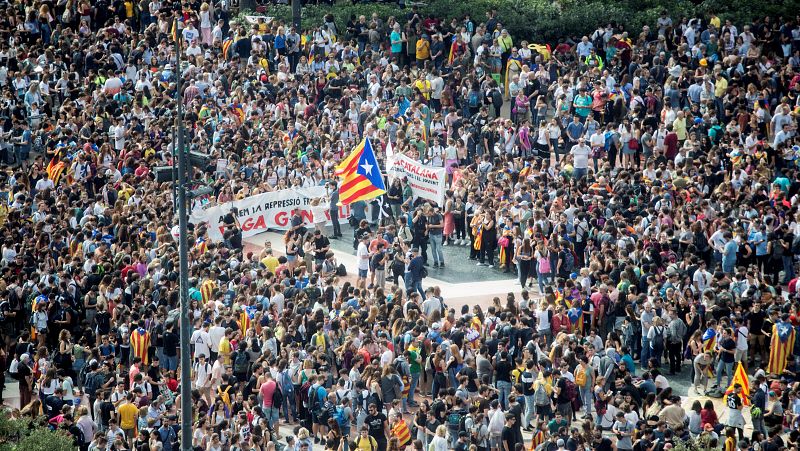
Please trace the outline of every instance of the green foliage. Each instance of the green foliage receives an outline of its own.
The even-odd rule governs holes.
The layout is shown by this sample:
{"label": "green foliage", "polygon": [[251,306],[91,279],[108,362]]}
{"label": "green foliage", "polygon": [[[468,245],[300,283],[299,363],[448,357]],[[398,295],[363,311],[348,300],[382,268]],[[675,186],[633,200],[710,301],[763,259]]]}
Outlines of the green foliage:
{"label": "green foliage", "polygon": [[16,420],[9,417],[6,411],[0,413],[0,451],[74,451],[73,439],[62,431],[51,431],[44,420],[35,422],[32,428],[28,420]]}
{"label": "green foliage", "polygon": [[[705,0],[697,4],[687,0],[585,0],[463,0],[459,1],[429,0],[427,5],[420,7],[422,17],[432,16],[449,20],[453,18],[461,19],[468,13],[476,25],[486,20],[485,11],[496,9],[500,21],[516,40],[526,40],[530,42],[556,42],[559,37],[589,35],[600,24],[612,22],[624,25],[634,37],[645,24],[654,27],[660,11],[667,10],[676,24],[682,16],[693,17],[715,13],[723,20],[730,19],[739,27],[755,18],[770,15],[774,19],[781,15],[790,15],[794,12],[784,0],[769,1],[755,0]],[[350,15],[370,17],[373,12],[383,19],[393,16],[400,18],[409,10],[401,10],[395,4],[371,3],[353,5],[350,1],[340,0],[335,6],[309,6],[302,9],[302,29],[321,25],[326,14],[333,14],[338,29],[343,30]],[[285,23],[291,23],[291,7],[280,6],[269,6],[264,15],[272,16]]]}
{"label": "green foliage", "polygon": [[[695,438],[685,441],[677,441],[672,451],[712,451],[710,444],[710,435],[705,434]],[[717,448],[713,448],[714,450]]]}

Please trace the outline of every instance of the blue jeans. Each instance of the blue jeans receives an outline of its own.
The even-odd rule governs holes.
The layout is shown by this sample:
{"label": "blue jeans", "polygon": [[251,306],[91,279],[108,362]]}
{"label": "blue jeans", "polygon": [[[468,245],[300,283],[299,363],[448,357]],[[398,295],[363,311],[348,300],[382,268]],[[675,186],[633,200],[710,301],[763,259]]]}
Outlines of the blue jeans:
{"label": "blue jeans", "polygon": [[573,179],[576,180],[580,180],[581,178],[586,176],[588,172],[588,168],[574,168],[573,171]]}
{"label": "blue jeans", "polygon": [[408,403],[413,405],[415,403],[414,398],[416,388],[419,382],[420,377],[420,373],[411,373],[410,383],[409,384]]}
{"label": "blue jeans", "polygon": [[505,381],[497,381],[496,386],[498,390],[499,394],[499,401],[501,406],[503,410],[507,410],[509,406],[509,397],[511,390],[512,386],[511,382]]}
{"label": "blue jeans", "polygon": [[642,368],[646,369],[648,365],[648,361],[651,356],[651,350],[649,340],[646,336],[643,336],[641,341],[642,345],[641,354],[641,364]]}
{"label": "blue jeans", "polygon": [[177,369],[177,365],[178,359],[177,355],[175,356],[168,356],[164,355],[163,358],[164,359],[160,362],[162,363],[162,367],[168,371],[176,371]]}
{"label": "blue jeans", "polygon": [[525,403],[525,414],[524,414],[522,427],[525,428],[530,427],[530,423],[531,419],[535,417],[535,410],[534,395],[524,395]]}
{"label": "blue jeans", "polygon": [[580,386],[579,390],[582,401],[584,405],[586,415],[591,415],[592,411],[593,398],[593,394],[591,386],[585,388]]}
{"label": "blue jeans", "polygon": [[552,280],[552,278],[549,273],[543,273],[539,272],[537,275],[537,279],[539,287],[540,293],[540,294],[544,294],[544,290],[545,284],[549,283],[548,279]]}
{"label": "blue jeans", "polygon": [[298,415],[297,412],[295,392],[287,393],[284,389],[284,401],[281,408],[283,412],[284,418],[287,423],[290,421],[289,413],[291,413],[291,418],[296,419]]}
{"label": "blue jeans", "polygon": [[717,387],[720,387],[720,383],[722,378],[723,370],[727,373],[728,379],[727,383],[725,387],[730,386],[733,378],[733,370],[734,362],[728,362],[730,363],[723,362],[721,358],[717,364],[716,371],[716,383]]}
{"label": "blue jeans", "polygon": [[405,286],[407,294],[414,293],[412,292],[417,291],[424,299],[425,293],[422,287],[421,280],[417,280],[412,276],[410,272],[406,272],[404,276]]}
{"label": "blue jeans", "polygon": [[444,258],[442,250],[443,235],[441,234],[435,235],[430,233],[429,239],[430,248],[434,262],[434,264],[444,264]]}
{"label": "blue jeans", "polygon": [[788,284],[794,277],[793,256],[782,256],[782,260],[784,275],[783,283]]}

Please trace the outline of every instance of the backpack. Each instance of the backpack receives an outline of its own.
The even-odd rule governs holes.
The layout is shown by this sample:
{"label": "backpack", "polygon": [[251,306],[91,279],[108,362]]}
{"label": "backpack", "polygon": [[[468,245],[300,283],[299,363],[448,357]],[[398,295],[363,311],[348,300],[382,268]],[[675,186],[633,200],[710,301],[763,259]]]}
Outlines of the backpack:
{"label": "backpack", "polygon": [[294,391],[294,386],[288,373],[288,369],[287,369],[280,373],[280,385],[282,390],[287,393],[287,396],[292,396]]}
{"label": "backpack", "polygon": [[663,349],[664,347],[664,340],[663,333],[664,329],[662,328],[655,328],[655,334],[652,341],[651,346],[654,349]]}
{"label": "backpack", "polygon": [[569,273],[573,271],[575,264],[575,257],[571,249],[567,249],[564,253],[564,262],[562,265],[562,272]]}
{"label": "backpack", "polygon": [[321,409],[322,405],[319,399],[319,387],[311,387],[314,389],[309,389],[308,394],[308,407],[310,412],[315,412]]}
{"label": "backpack", "polygon": [[575,384],[580,387],[584,387],[585,386],[587,381],[587,377],[586,370],[579,370],[575,375]]}
{"label": "backpack", "polygon": [[471,90],[468,96],[468,106],[471,108],[477,108],[479,105],[480,97],[478,92],[474,90]]}
{"label": "backpack", "polygon": [[249,370],[250,363],[248,353],[240,351],[236,353],[234,360],[234,372],[242,374],[246,374]]}
{"label": "backpack", "polygon": [[348,426],[347,421],[344,414],[344,408],[342,407],[337,407],[335,414],[335,418],[338,425],[340,429],[344,429]]}
{"label": "backpack", "polygon": [[336,272],[337,276],[341,276],[340,277],[348,275],[345,267],[344,264],[340,264],[337,268]]}
{"label": "backpack", "polygon": [[550,404],[550,398],[545,387],[545,383],[540,383],[535,390],[534,395],[534,401],[535,405],[540,405],[538,406],[546,405]]}
{"label": "backpack", "polygon": [[231,388],[230,384],[229,386],[227,386],[223,392],[218,386],[217,391],[218,395],[223,402],[225,406],[229,409],[231,408],[231,401],[229,392]]}
{"label": "backpack", "polygon": [[102,373],[96,372],[94,373],[89,373],[86,378],[84,386],[86,393],[92,397],[94,397],[97,391],[105,382],[105,377]]}
{"label": "backpack", "polygon": [[569,400],[574,400],[578,399],[578,392],[577,385],[569,379],[565,379],[565,383],[564,387],[565,395]]}
{"label": "backpack", "polygon": [[465,430],[465,415],[463,415],[461,411],[453,410],[447,417],[447,425],[449,429],[454,430],[460,431]]}
{"label": "backpack", "polygon": [[301,404],[305,407],[309,407],[310,399],[310,393],[309,393],[311,385],[310,381],[306,380],[301,386],[300,391]]}
{"label": "backpack", "polygon": [[272,395],[272,407],[276,409],[280,409],[282,407],[284,398],[282,390],[277,383],[275,389]]}

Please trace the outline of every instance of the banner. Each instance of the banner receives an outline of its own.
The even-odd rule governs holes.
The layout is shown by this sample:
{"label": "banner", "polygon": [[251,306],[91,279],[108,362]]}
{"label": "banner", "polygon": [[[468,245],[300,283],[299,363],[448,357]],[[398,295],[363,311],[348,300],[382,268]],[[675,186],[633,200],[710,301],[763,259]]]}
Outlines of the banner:
{"label": "banner", "polygon": [[[249,237],[265,232],[269,229],[278,230],[286,230],[290,228],[292,213],[293,209],[300,209],[300,213],[308,228],[312,229],[313,219],[311,201],[316,198],[324,198],[328,194],[324,185],[306,188],[288,189],[255,195],[244,199],[213,206],[203,210],[193,211],[189,219],[192,224],[208,223],[208,237],[214,241],[222,241],[224,229],[223,217],[235,206],[238,210],[238,219],[242,229],[242,237]],[[339,210],[339,218],[346,220],[350,213],[350,206],[341,206]],[[325,206],[326,224],[330,222],[330,213],[327,199],[322,201]]]}
{"label": "banner", "polygon": [[424,165],[416,161],[401,154],[395,154],[393,157],[387,160],[387,175],[391,178],[400,178],[407,177],[414,196],[430,200],[436,202],[439,206],[443,206],[445,193],[446,172],[444,168],[438,168]]}

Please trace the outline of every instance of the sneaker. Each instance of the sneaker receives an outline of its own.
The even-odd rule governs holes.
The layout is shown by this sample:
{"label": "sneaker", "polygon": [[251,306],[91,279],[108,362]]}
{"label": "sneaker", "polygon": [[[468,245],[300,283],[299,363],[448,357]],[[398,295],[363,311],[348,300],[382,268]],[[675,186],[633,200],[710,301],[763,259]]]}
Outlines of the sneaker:
{"label": "sneaker", "polygon": [[444,241],[443,244],[443,246],[448,246],[448,241]]}
{"label": "sneaker", "polygon": [[444,268],[445,266],[445,265],[443,262],[439,264],[440,269],[441,268]]}
{"label": "sneaker", "polygon": [[494,268],[494,266],[495,265],[491,264],[486,265],[490,268]]}
{"label": "sneaker", "polygon": [[440,267],[439,266],[439,264],[435,262],[434,264],[433,262],[433,267],[436,268]]}
{"label": "sneaker", "polygon": [[485,264],[480,262],[475,265],[477,266],[485,266]]}

